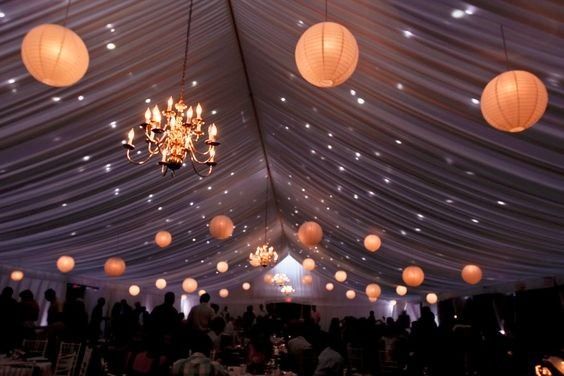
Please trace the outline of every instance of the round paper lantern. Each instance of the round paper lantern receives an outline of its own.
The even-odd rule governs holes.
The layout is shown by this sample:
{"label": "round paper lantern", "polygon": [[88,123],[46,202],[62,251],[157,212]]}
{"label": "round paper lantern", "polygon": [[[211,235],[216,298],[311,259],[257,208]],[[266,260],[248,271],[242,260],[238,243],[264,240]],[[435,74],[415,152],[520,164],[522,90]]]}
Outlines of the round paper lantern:
{"label": "round paper lantern", "polygon": [[371,252],[376,252],[381,246],[381,241],[380,237],[376,235],[371,234],[367,236],[366,236],[364,240],[364,245],[367,250]]}
{"label": "round paper lantern", "polygon": [[488,124],[499,130],[507,132],[520,132],[534,125],[543,115],[546,109],[548,101],[548,94],[545,86],[540,79],[531,73],[525,71],[515,70],[505,72],[497,76],[488,83],[483,91],[480,102],[482,114]]}
{"label": "round paper lantern", "polygon": [[272,283],[273,279],[273,275],[269,273],[268,273],[266,274],[265,274],[263,278],[265,283],[270,284]]}
{"label": "round paper lantern", "polygon": [[221,261],[217,263],[217,271],[221,273],[227,272],[229,267],[227,262],[223,261]]}
{"label": "round paper lantern", "polygon": [[87,48],[81,38],[73,31],[60,25],[50,24],[43,24],[34,28],[27,33],[23,40],[21,48],[21,54],[24,65],[30,74],[39,81],[47,85],[55,87],[63,87],[72,85],[81,79],[85,74],[88,68],[89,62],[89,54]]}
{"label": "round paper lantern", "polygon": [[396,288],[396,291],[397,295],[402,296],[406,295],[407,293],[407,287],[406,287],[402,285],[398,285]]}
{"label": "round paper lantern", "polygon": [[214,238],[222,240],[226,239],[232,236],[234,225],[232,221],[228,216],[221,215],[216,216],[210,221],[209,226],[210,233]]}
{"label": "round paper lantern", "polygon": [[304,275],[302,278],[302,283],[306,285],[308,285],[312,284],[313,280],[312,276],[310,275]]}
{"label": "round paper lantern", "polygon": [[166,280],[162,278],[156,280],[155,285],[157,288],[161,290],[166,288],[167,284]]}
{"label": "round paper lantern", "polygon": [[332,283],[327,283],[325,287],[327,291],[333,291],[334,287],[334,284]]}
{"label": "round paper lantern", "polygon": [[406,285],[413,287],[419,286],[423,283],[424,279],[424,272],[420,267],[416,266],[409,266],[404,269],[402,274],[402,278]]}
{"label": "round paper lantern", "polygon": [[340,270],[335,273],[335,279],[339,282],[345,282],[347,278],[347,273],[344,271]]}
{"label": "round paper lantern", "polygon": [[229,290],[224,288],[219,291],[219,295],[221,298],[225,298],[229,296]]}
{"label": "round paper lantern", "polygon": [[126,269],[126,264],[124,260],[122,258],[118,257],[111,257],[105,262],[104,266],[104,270],[107,276],[112,277],[119,277],[119,276],[123,275]]}
{"label": "round paper lantern", "polygon": [[182,284],[182,288],[185,292],[190,293],[192,293],[197,290],[198,286],[198,284],[196,280],[192,278],[185,278]]}
{"label": "round paper lantern", "polygon": [[366,295],[370,298],[379,298],[381,294],[381,289],[379,285],[375,283],[372,283],[367,285],[365,291]]}
{"label": "round paper lantern", "polygon": [[72,256],[62,256],[60,257],[59,257],[56,263],[56,265],[59,271],[63,273],[67,273],[73,270],[75,266],[75,262]]}
{"label": "round paper lantern", "polygon": [[426,295],[426,299],[427,303],[431,304],[436,304],[438,300],[438,298],[437,294],[433,293],[429,293]]}
{"label": "round paper lantern", "polygon": [[302,263],[303,268],[308,271],[311,271],[315,269],[315,261],[311,258],[305,258]]}
{"label": "round paper lantern", "polygon": [[244,282],[242,285],[243,290],[250,290],[251,286],[252,285],[248,282]]}
{"label": "round paper lantern", "polygon": [[463,267],[461,274],[462,278],[465,282],[469,284],[474,285],[480,282],[482,278],[482,273],[483,275],[481,268],[476,265],[475,265],[470,264]]}
{"label": "round paper lantern", "polygon": [[346,293],[346,298],[350,300],[355,299],[356,296],[356,292],[353,290],[347,290]]}
{"label": "round paper lantern", "polygon": [[373,303],[377,301],[379,299],[376,297],[368,297],[369,301]]}
{"label": "round paper lantern", "polygon": [[24,277],[24,275],[23,271],[19,270],[15,270],[11,272],[10,277],[11,280],[17,282],[21,281]]}
{"label": "round paper lantern", "polygon": [[295,51],[295,58],[298,69],[303,78],[310,83],[318,87],[334,87],[339,85],[346,81],[353,73],[356,67],[359,56],[358,46],[355,38],[347,28],[339,24],[332,22],[323,22],[314,25],[307,29],[302,35],[298,41]]}
{"label": "round paper lantern", "polygon": [[201,295],[206,294],[206,290],[202,289],[198,291],[198,296],[203,296]]}
{"label": "round paper lantern", "polygon": [[159,247],[164,248],[170,245],[172,241],[172,235],[167,231],[159,231],[155,236],[155,242]]}
{"label": "round paper lantern", "polygon": [[129,288],[129,294],[133,296],[136,296],[140,294],[140,287],[137,285],[131,285]]}
{"label": "round paper lantern", "polygon": [[307,246],[315,246],[321,241],[323,236],[323,232],[321,226],[317,223],[312,221],[308,221],[303,223],[298,230],[298,237],[301,243]]}

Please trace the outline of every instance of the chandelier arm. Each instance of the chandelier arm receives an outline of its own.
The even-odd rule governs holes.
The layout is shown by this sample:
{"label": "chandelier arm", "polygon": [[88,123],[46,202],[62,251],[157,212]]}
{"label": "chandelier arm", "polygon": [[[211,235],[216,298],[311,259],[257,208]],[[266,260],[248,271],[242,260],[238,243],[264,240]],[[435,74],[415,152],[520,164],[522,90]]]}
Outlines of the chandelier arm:
{"label": "chandelier arm", "polygon": [[141,165],[142,165],[149,161],[156,153],[152,153],[150,151],[149,154],[146,159],[140,161],[136,161],[132,158],[131,157],[129,148],[126,152],[126,156],[129,162],[134,164]]}
{"label": "chandelier arm", "polygon": [[191,157],[191,162],[194,172],[200,177],[206,177],[210,176],[212,172],[213,166],[209,166],[209,168],[207,174],[201,174],[196,168],[195,163],[194,165],[194,161]]}

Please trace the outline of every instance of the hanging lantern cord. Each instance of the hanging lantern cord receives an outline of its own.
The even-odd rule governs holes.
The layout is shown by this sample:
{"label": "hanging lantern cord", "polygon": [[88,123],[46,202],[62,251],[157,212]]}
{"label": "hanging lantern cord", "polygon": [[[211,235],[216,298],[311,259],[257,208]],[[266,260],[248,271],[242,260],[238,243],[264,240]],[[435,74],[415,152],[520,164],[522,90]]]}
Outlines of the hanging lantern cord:
{"label": "hanging lantern cord", "polygon": [[72,0],[68,0],[66,8],[65,15],[63,22],[63,27],[66,27],[66,25],[68,17],[71,4]]}
{"label": "hanging lantern cord", "polygon": [[508,55],[504,30],[504,27],[502,23],[500,26],[500,28],[502,39],[504,52],[505,56],[505,60],[507,71],[511,70],[510,69]]}
{"label": "hanging lantern cord", "polygon": [[182,100],[183,99],[185,83],[186,70],[187,66],[187,60],[189,49],[189,42],[191,25],[193,5],[193,0],[190,0],[188,21],[186,33],[186,37],[185,52],[182,70],[182,73],[180,85],[180,100]]}
{"label": "hanging lantern cord", "polygon": [[328,0],[325,0],[325,22],[327,22],[328,16]]}
{"label": "hanging lantern cord", "polygon": [[265,234],[264,239],[265,245],[267,242],[267,238],[268,212],[268,206],[269,186],[269,180],[267,175],[266,180],[266,184],[265,211]]}

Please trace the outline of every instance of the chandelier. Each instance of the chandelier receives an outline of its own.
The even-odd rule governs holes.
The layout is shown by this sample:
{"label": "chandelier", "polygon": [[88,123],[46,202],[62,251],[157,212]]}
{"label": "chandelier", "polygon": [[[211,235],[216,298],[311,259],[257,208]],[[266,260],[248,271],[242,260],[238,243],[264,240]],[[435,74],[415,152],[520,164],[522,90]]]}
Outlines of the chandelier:
{"label": "chandelier", "polygon": [[294,293],[295,291],[295,290],[292,286],[288,284],[289,285],[283,285],[280,290],[282,294],[288,296]]}
{"label": "chandelier", "polygon": [[251,266],[256,267],[260,266],[265,267],[271,266],[275,265],[278,260],[278,255],[273,246],[269,245],[267,240],[268,218],[268,214],[269,180],[266,180],[266,184],[265,217],[265,225],[264,244],[257,246],[256,251],[249,254],[249,262]]}
{"label": "chandelier", "polygon": [[[134,142],[135,132],[133,128],[129,131],[127,142],[122,145],[126,150],[126,156],[129,162],[140,165],[144,164],[156,155],[160,158],[159,163],[163,176],[170,170],[172,175],[180,168],[186,165],[186,160],[189,159],[196,174],[200,176],[209,176],[216,163],[215,159],[218,131],[216,125],[212,123],[207,130],[207,137],[204,141],[206,133],[203,129],[206,123],[202,117],[203,108],[198,102],[194,110],[192,106],[188,106],[184,100],[184,91],[191,21],[192,17],[192,0],[189,6],[189,15],[186,36],[185,52],[180,87],[180,95],[175,104],[172,96],[168,99],[166,111],[161,111],[156,105],[152,110],[148,107],[145,113],[145,120],[140,126],[143,131],[143,135],[147,145],[147,156],[140,160],[133,160],[132,153],[135,149]],[[203,174],[197,170],[196,165],[207,165],[207,173]],[[207,149],[202,151],[197,148],[199,143],[205,144]]]}
{"label": "chandelier", "polygon": [[282,273],[278,273],[274,275],[273,279],[273,283],[279,286],[283,287],[283,286],[288,284],[290,281],[289,277],[286,274]]}

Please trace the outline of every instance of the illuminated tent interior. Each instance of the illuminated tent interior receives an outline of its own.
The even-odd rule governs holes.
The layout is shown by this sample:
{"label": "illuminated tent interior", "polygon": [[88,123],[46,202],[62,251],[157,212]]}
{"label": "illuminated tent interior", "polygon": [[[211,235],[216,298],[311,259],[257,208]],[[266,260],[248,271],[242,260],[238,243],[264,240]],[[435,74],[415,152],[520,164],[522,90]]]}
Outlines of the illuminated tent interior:
{"label": "illuminated tent interior", "polygon": [[[441,299],[490,292],[506,292],[561,283],[564,269],[564,90],[562,4],[548,1],[528,2],[368,2],[328,1],[327,18],[346,26],[357,39],[360,56],[352,78],[334,88],[317,88],[303,79],[297,69],[293,50],[305,29],[325,19],[323,1],[293,2],[208,0],[194,3],[185,89],[187,103],[202,103],[205,120],[218,126],[217,165],[210,177],[199,178],[189,165],[163,177],[156,162],[139,166],[128,163],[122,145],[130,129],[141,123],[147,106],[164,106],[169,96],[178,97],[187,22],[186,1],[73,1],[66,24],[82,38],[91,57],[86,75],[74,85],[64,88],[47,87],[30,76],[22,63],[20,48],[24,35],[38,24],[63,22],[66,2],[37,0],[27,2],[4,2],[0,9],[0,119],[0,284],[43,291],[48,285],[62,292],[67,281],[101,289],[89,292],[92,302],[98,295],[126,296],[129,285],[139,285],[142,299],[151,307],[162,299],[154,280],[166,278],[168,289],[182,295],[181,281],[190,276],[221,305],[284,301],[284,295],[262,281],[267,269],[249,266],[248,254],[264,243],[266,214],[267,239],[279,255],[279,269],[294,276],[295,301],[356,308],[362,313],[379,306],[383,313],[392,299],[415,307],[432,291]],[[487,124],[480,111],[480,97],[487,82],[507,69],[499,24],[504,26],[510,68],[532,72],[545,84],[550,99],[545,115],[532,128],[520,133],[500,132]],[[399,298],[394,290],[402,281],[402,270],[409,265],[421,266],[426,276],[423,284]],[[319,222],[325,236],[317,247],[305,247],[296,236],[299,225],[307,221]],[[208,222],[216,215],[228,215],[236,225],[232,236],[224,241],[212,238]],[[127,265],[124,275],[110,279],[104,273],[104,262],[115,255],[124,259]],[[480,265],[484,277],[475,287],[465,283],[459,274],[466,264]],[[308,256],[316,261],[312,286],[302,286],[301,261]],[[73,257],[77,265],[66,275],[57,271],[56,260],[65,254]],[[373,281],[382,287],[382,300],[371,304],[363,291]],[[383,243],[377,252],[368,252],[362,243],[368,234],[377,234]],[[163,230],[172,233],[172,244],[162,249],[153,242],[156,232]],[[22,282],[10,281],[10,272],[17,269],[26,273]],[[348,279],[340,284],[333,276],[338,269],[348,272]],[[182,298],[182,304],[192,305],[198,298],[195,293]],[[219,274],[216,263],[226,260],[229,270]],[[353,301],[344,296],[349,288],[358,293]],[[217,292],[229,288],[230,296],[221,300]],[[332,293],[324,289],[327,281],[336,284]],[[250,291],[242,291],[244,281],[252,284]],[[144,144],[139,134],[135,145]]]}

